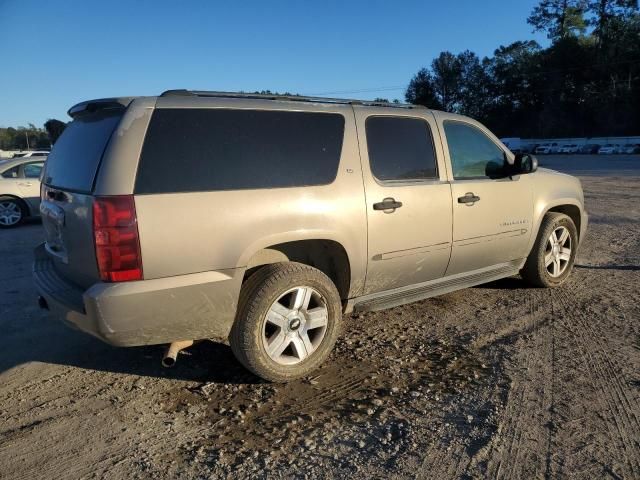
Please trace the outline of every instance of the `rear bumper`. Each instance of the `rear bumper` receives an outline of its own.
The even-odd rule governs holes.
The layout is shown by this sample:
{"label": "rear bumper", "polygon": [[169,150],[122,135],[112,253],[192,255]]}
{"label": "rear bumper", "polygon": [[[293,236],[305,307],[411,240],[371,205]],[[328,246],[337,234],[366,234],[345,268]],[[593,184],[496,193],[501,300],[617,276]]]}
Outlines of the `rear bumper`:
{"label": "rear bumper", "polygon": [[214,271],[158,279],[118,283],[97,283],[86,290],[68,282],[58,274],[43,245],[36,247],[33,276],[37,291],[46,301],[53,316],[62,320],[69,325],[115,346],[132,346],[169,343],[177,340],[210,338],[220,341],[226,341],[233,323],[243,274],[242,269]]}

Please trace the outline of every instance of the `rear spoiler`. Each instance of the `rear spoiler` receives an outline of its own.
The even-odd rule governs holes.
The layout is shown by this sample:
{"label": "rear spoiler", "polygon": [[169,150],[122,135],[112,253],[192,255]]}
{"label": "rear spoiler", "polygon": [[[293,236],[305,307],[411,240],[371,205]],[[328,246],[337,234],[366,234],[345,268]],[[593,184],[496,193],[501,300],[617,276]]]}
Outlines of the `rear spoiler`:
{"label": "rear spoiler", "polygon": [[70,108],[67,112],[70,117],[75,118],[84,114],[95,112],[101,110],[125,110],[128,106],[136,97],[120,97],[118,98],[108,98],[91,100],[79,103]]}

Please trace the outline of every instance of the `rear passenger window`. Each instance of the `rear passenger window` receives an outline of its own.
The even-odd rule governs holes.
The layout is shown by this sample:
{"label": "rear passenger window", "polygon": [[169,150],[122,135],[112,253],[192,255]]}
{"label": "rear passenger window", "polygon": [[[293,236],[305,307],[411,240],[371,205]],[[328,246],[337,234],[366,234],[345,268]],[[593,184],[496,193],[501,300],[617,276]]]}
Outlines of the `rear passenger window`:
{"label": "rear passenger window", "polygon": [[373,116],[366,119],[366,133],[369,159],[372,172],[377,179],[383,181],[400,181],[432,179],[437,177],[436,161],[432,136],[429,126],[425,121],[413,118],[382,116]]}
{"label": "rear passenger window", "polygon": [[243,189],[253,189],[321,185],[332,183],[336,176],[341,153],[344,133],[344,116],[337,114],[304,112],[217,109],[157,109],[153,114],[143,147],[136,182],[135,192],[143,194]]}

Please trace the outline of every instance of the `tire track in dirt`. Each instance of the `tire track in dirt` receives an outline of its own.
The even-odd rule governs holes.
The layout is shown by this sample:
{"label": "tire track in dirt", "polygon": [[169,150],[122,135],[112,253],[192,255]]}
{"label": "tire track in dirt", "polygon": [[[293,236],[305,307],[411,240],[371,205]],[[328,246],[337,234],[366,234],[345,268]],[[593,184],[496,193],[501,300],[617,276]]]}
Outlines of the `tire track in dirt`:
{"label": "tire track in dirt", "polygon": [[[596,397],[603,411],[610,412],[614,425],[605,419],[606,426],[609,430],[611,441],[618,444],[618,449],[623,456],[630,477],[637,478],[640,474],[640,450],[635,439],[640,438],[640,425],[616,368],[612,367],[612,360],[601,342],[602,334],[594,329],[589,321],[584,316],[582,308],[576,310],[575,300],[565,290],[549,291],[549,297],[559,320],[570,334],[568,338],[573,338],[577,346],[583,353],[588,365],[587,372],[592,386],[601,393]],[[587,307],[588,311],[595,312]],[[588,336],[583,332],[589,332]]]}
{"label": "tire track in dirt", "polygon": [[[424,458],[417,473],[416,478],[420,480],[454,478],[461,476],[467,467],[468,463],[468,457],[465,452],[465,446],[456,444],[443,445],[441,438],[435,438],[428,446],[424,453]],[[447,323],[448,320],[468,316],[468,312],[463,308],[464,302],[449,302],[449,299],[455,298],[457,292],[440,297],[435,297],[428,300],[431,313],[439,318],[443,323]]]}
{"label": "tire track in dirt", "polygon": [[[487,450],[488,446],[486,445],[480,449],[480,453],[475,456],[470,456],[467,451],[468,445],[455,443],[443,445],[441,439],[436,439],[429,444],[424,454],[424,458],[417,478],[426,479],[462,478],[466,475],[472,465],[476,464],[477,456],[482,456],[482,452]],[[505,327],[477,338],[471,345],[471,351],[481,353],[489,347],[529,332],[537,330],[541,325],[538,321],[536,314],[538,309],[535,297],[531,296],[528,299],[528,307],[524,316],[511,322]],[[468,311],[464,306],[466,302],[456,302],[451,309],[444,310],[443,321],[450,319],[470,316]],[[431,300],[439,303],[441,298],[437,297]],[[519,393],[524,395],[524,391]],[[517,447],[518,443],[513,444]],[[503,300],[499,298],[495,300]]]}
{"label": "tire track in dirt", "polygon": [[[553,401],[554,378],[548,371],[549,359],[553,360],[553,332],[548,323],[544,321],[546,312],[540,306],[540,292],[536,290],[527,291],[527,312],[517,323],[520,328],[510,332],[504,331],[497,336],[497,340],[517,335],[516,342],[528,342],[519,348],[514,362],[521,367],[511,375],[511,386],[504,403],[505,407],[500,420],[497,431],[488,447],[473,461],[474,465],[486,459],[487,463],[486,477],[495,479],[512,478],[530,478],[541,475],[545,468],[545,462],[549,455],[549,429],[544,427],[545,422],[536,421],[534,416],[541,415],[547,417]],[[536,429],[538,434],[545,437],[545,442],[532,441],[531,434],[532,427]],[[527,339],[521,334],[522,330],[531,334]],[[524,355],[524,360],[518,361],[519,355]],[[542,390],[541,395],[535,390]]]}
{"label": "tire track in dirt", "polygon": [[324,384],[321,388],[313,389],[304,396],[296,397],[292,403],[283,408],[273,408],[273,404],[263,407],[263,412],[257,412],[256,419],[262,424],[268,424],[272,422],[298,416],[302,414],[314,412],[330,404],[342,403],[350,401],[354,395],[362,390],[369,390],[364,385],[364,381],[370,374],[369,369],[364,369],[355,370],[345,375],[343,370],[340,376],[334,374],[338,372],[328,372],[327,378],[331,379],[340,378],[337,382],[330,381]]}

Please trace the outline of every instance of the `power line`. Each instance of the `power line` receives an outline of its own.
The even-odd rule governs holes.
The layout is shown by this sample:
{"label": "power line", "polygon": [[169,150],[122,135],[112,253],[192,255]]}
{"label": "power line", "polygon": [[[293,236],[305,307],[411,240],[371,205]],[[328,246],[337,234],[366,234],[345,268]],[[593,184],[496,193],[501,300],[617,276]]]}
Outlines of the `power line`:
{"label": "power line", "polygon": [[404,85],[400,86],[392,86],[369,88],[364,89],[348,90],[342,90],[312,93],[307,94],[311,96],[334,95],[351,94],[364,93],[368,93],[390,91],[394,91],[405,90],[407,87]]}

